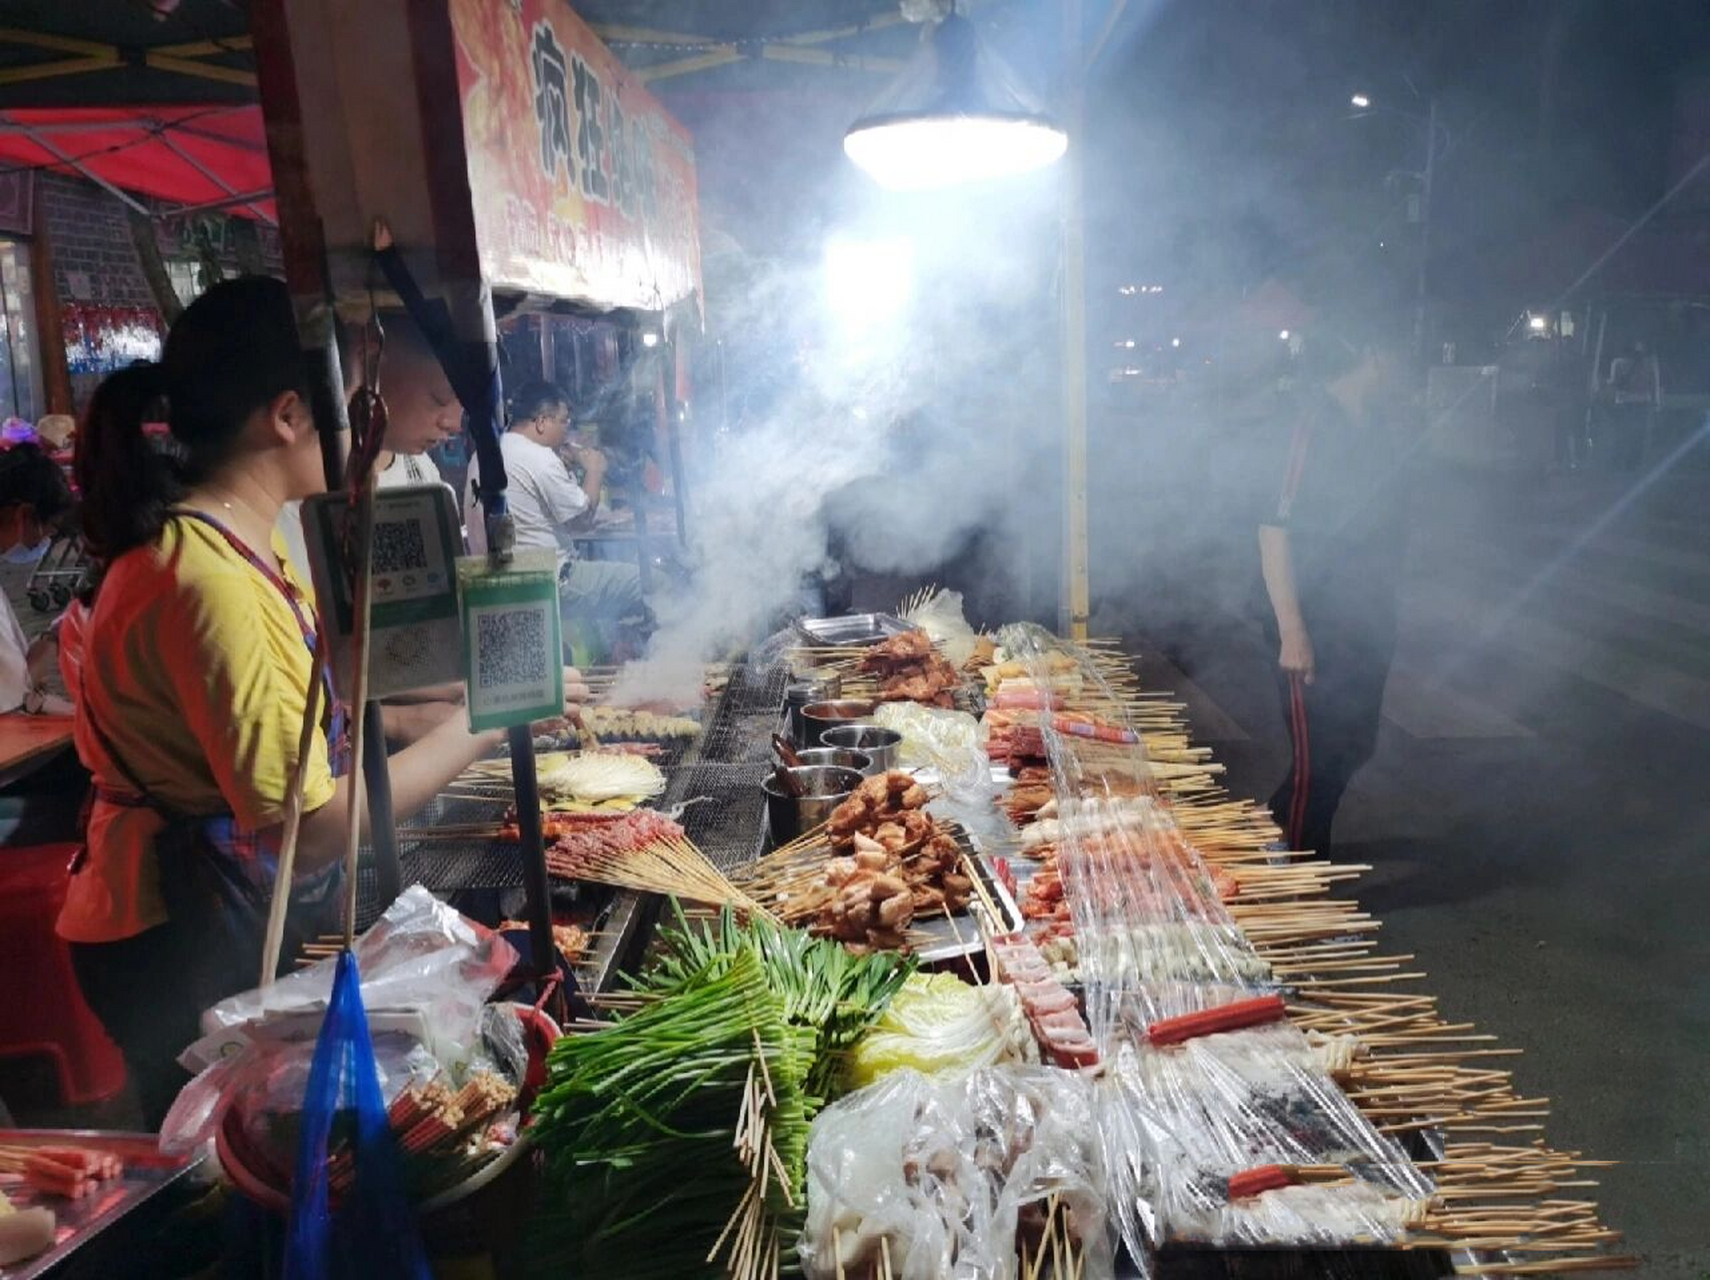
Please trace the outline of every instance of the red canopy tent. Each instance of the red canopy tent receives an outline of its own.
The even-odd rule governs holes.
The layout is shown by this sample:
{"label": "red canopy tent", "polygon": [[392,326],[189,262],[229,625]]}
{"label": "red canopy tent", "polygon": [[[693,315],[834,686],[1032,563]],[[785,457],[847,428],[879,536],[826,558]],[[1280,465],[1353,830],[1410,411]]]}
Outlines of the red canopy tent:
{"label": "red canopy tent", "polygon": [[258,105],[214,105],[18,108],[0,110],[0,166],[44,167],[87,177],[143,212],[135,197],[148,196],[189,208],[219,209],[272,223],[277,221],[264,125]]}

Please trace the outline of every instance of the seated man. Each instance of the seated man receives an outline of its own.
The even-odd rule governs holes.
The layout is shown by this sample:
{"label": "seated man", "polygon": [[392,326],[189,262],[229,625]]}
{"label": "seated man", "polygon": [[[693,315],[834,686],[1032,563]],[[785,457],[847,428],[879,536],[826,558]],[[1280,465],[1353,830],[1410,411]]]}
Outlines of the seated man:
{"label": "seated man", "polygon": [[[515,549],[554,550],[560,563],[561,605],[566,615],[611,620],[646,618],[638,566],[629,563],[583,560],[575,555],[575,538],[592,530],[607,462],[598,449],[571,444],[568,452],[585,473],[582,484],[577,483],[557,451],[566,445],[572,415],[567,396],[553,384],[533,381],[522,386],[511,398],[511,417],[500,443],[507,476],[506,500],[515,525]],[[478,553],[486,550],[486,534],[479,501],[479,458],[472,460],[465,509],[471,548]]]}

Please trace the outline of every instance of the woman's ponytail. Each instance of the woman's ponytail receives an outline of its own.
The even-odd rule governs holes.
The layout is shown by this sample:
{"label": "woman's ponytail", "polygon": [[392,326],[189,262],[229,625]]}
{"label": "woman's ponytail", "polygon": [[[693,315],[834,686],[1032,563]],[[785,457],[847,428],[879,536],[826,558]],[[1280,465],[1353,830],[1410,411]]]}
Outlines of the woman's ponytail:
{"label": "woman's ponytail", "polygon": [[[167,335],[160,364],[139,364],[110,375],[96,389],[78,445],[74,472],[82,490],[84,535],[91,556],[99,567],[159,536],[172,506],[181,499],[189,484],[204,481],[237,450],[246,418],[286,390],[307,396],[309,383],[289,293],[281,280],[249,275],[216,284],[183,311]],[[155,443],[145,436],[142,423],[151,419],[170,422],[171,438]]]}
{"label": "woman's ponytail", "polygon": [[181,496],[182,486],[176,464],[168,454],[148,441],[143,425],[165,394],[165,379],[161,365],[143,362],[110,375],[99,384],[87,409],[85,423],[77,441],[74,472],[82,497],[81,515],[84,537],[90,555],[103,566],[130,549],[152,541],[160,534],[169,508]]}

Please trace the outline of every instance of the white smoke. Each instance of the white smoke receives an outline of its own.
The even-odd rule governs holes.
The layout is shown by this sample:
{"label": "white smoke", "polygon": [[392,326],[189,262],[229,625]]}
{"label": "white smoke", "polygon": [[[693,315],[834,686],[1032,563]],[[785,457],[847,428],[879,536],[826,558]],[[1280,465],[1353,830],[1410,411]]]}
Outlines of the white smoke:
{"label": "white smoke", "polygon": [[747,336],[748,357],[730,371],[733,424],[691,482],[694,580],[687,592],[655,601],[660,623],[644,663],[631,664],[613,699],[692,698],[698,691],[705,663],[750,645],[796,608],[804,578],[827,565],[829,526],[836,523],[845,561],[863,570],[925,573],[955,554],[977,530],[1008,510],[1005,440],[1039,421],[1038,407],[1023,405],[1054,358],[1053,307],[1040,294],[1053,244],[1047,233],[1018,239],[1013,225],[969,224],[961,217],[938,235],[919,219],[904,233],[830,237],[811,266],[750,271],[741,296],[724,304],[720,333]]}

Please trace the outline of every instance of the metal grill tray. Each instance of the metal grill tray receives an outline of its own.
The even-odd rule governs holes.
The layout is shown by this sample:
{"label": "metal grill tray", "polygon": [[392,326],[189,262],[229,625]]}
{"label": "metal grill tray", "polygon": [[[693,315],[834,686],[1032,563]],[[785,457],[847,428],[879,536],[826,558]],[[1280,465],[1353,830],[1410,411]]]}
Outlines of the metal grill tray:
{"label": "metal grill tray", "polygon": [[827,646],[869,646],[914,629],[909,623],[891,614],[879,613],[865,613],[831,618],[801,618],[795,624],[796,630],[812,644]]}
{"label": "metal grill tray", "polygon": [[50,1273],[63,1274],[62,1267],[73,1254],[200,1164],[203,1156],[180,1159],[160,1155],[156,1134],[73,1130],[2,1130],[6,1144],[21,1146],[78,1146],[117,1155],[126,1163],[122,1178],[102,1185],[97,1193],[74,1201],[39,1194],[26,1186],[19,1175],[0,1175],[0,1188],[20,1209],[42,1204],[54,1210],[56,1221],[55,1243],[44,1253],[0,1267],[0,1280],[32,1280]]}

